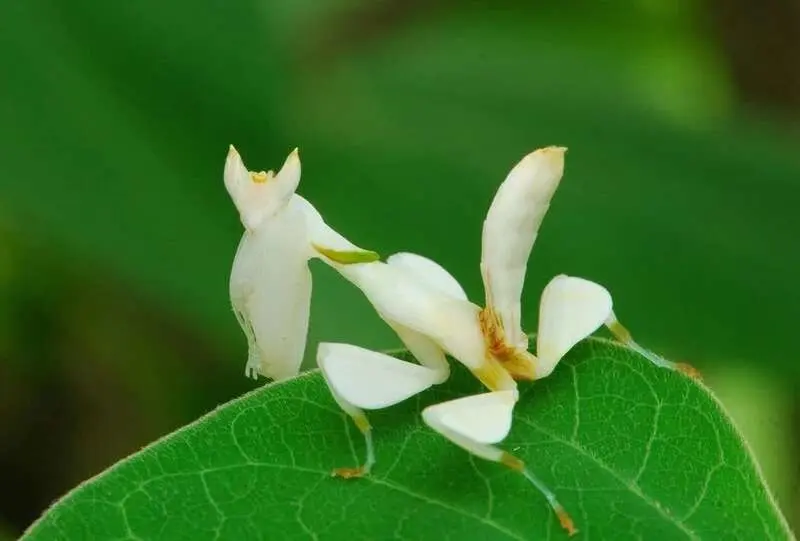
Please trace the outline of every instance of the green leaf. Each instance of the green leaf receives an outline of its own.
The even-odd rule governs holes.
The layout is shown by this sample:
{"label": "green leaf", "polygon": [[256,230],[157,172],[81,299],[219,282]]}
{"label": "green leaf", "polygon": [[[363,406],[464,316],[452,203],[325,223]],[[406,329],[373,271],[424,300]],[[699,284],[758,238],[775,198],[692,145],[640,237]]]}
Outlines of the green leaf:
{"label": "green leaf", "polygon": [[[502,466],[473,458],[425,427],[420,421],[419,410],[428,404],[479,391],[479,386],[463,369],[456,369],[449,383],[394,408],[369,414],[375,431],[378,463],[371,477],[347,481],[330,477],[331,468],[358,464],[363,454],[363,442],[347,417],[339,411],[317,371],[262,388],[224,406],[90,480],[57,503],[24,537],[26,541],[68,539],[388,539],[566,539],[544,500],[523,477]],[[586,539],[792,539],[792,535],[774,504],[743,441],[716,400],[703,387],[677,373],[659,369],[624,348],[594,338],[577,347],[550,378],[534,384],[523,384],[512,433],[502,446],[518,456],[556,492]]]}

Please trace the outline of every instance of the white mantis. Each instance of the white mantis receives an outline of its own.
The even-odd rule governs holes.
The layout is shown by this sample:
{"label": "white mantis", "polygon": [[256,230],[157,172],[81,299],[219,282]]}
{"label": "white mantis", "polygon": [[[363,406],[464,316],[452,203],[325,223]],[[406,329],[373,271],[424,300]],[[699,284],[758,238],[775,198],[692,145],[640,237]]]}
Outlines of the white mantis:
{"label": "white mantis", "polygon": [[448,379],[449,369],[446,354],[464,364],[489,391],[430,406],[421,412],[424,422],[444,437],[477,457],[500,463],[523,474],[546,499],[569,534],[577,532],[570,517],[545,484],[528,469],[522,460],[495,446],[510,433],[513,409],[518,399],[517,380],[535,380],[547,377],[570,349],[604,324],[616,338],[658,365],[697,375],[689,365],[672,363],[640,347],[613,314],[611,295],[604,287],[581,278],[559,275],[548,283],[541,295],[535,355],[528,351],[528,338],[521,326],[521,298],[528,259],[542,221],[562,177],[566,148],[544,147],[524,157],[509,173],[491,204],[483,226],[481,268],[485,291],[485,307],[471,303],[456,279],[434,261],[413,253],[398,253],[381,262],[376,254],[357,247],[326,225],[312,205],[294,193],[300,178],[300,161],[295,150],[278,174],[248,172],[232,146],[225,166],[225,183],[246,229],[234,261],[230,288],[234,311],[249,341],[248,374],[280,379],[297,374],[304,353],[308,324],[311,284],[307,261],[314,256],[323,260],[359,288],[420,364],[416,364],[349,344],[320,343],[316,360],[335,400],[364,435],[367,451],[365,463],[356,468],[338,468],[333,474],[347,478],[368,475],[376,460],[370,425],[363,410],[387,408]]}
{"label": "white mantis", "polygon": [[378,255],[355,246],[328,227],[312,205],[295,193],[301,171],[299,156],[296,150],[291,153],[279,172],[248,172],[235,148],[230,146],[224,172],[225,185],[239,212],[245,231],[236,253],[230,279],[230,293],[234,312],[247,337],[249,350],[246,374],[256,378],[258,374],[275,379],[283,379],[297,374],[304,355],[308,325],[312,283],[307,263],[313,256],[328,261],[337,260],[341,263],[378,260]]}

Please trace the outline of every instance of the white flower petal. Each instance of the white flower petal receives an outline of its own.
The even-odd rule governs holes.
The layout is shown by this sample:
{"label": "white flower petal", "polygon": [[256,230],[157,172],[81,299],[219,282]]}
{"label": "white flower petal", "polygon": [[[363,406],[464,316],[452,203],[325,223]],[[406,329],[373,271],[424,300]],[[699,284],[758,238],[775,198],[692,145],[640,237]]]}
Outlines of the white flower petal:
{"label": "white flower petal", "polygon": [[334,393],[348,403],[362,409],[378,409],[391,406],[423,391],[435,383],[438,377],[434,370],[380,353],[348,344],[332,343],[321,343],[318,350],[317,361]]}
{"label": "white flower petal", "polygon": [[552,279],[545,288],[541,298],[537,339],[537,379],[550,374],[561,359],[572,347],[598,329],[612,315],[612,299],[610,293],[602,286],[581,278],[559,275]]}
{"label": "white flower petal", "polygon": [[486,294],[486,305],[491,306],[498,315],[503,326],[508,343],[522,349],[527,349],[527,338],[521,327],[521,311],[520,302],[527,264],[540,225],[549,207],[551,199],[563,175],[565,149],[561,147],[546,147],[527,155],[513,168],[499,188],[489,209],[483,227],[481,268]]}
{"label": "white flower petal", "polygon": [[511,428],[513,408],[517,400],[517,391],[496,391],[462,398],[427,407],[422,411],[423,420],[430,426],[450,439],[456,436],[462,441],[454,441],[460,445],[465,441],[470,441],[482,444],[492,444],[503,440],[508,434]]}
{"label": "white flower petal", "polygon": [[231,146],[228,153],[224,170],[224,179],[226,188],[239,212],[242,224],[249,230],[254,230],[265,220],[286,207],[298,185],[301,173],[301,165],[297,150],[293,151],[287,158],[280,172],[276,176],[271,172],[253,173],[247,170],[238,152]]}
{"label": "white flower petal", "polygon": [[467,295],[457,280],[443,267],[434,261],[421,255],[407,252],[393,254],[387,260],[388,264],[405,270],[416,279],[430,287],[457,299],[467,300]]}
{"label": "white flower petal", "polygon": [[312,283],[307,264],[308,248],[305,227],[305,218],[302,212],[288,208],[269,219],[256,229],[245,233],[234,260],[230,281],[230,293],[233,306],[248,338],[250,349],[247,372],[257,372],[267,377],[281,379],[297,374],[303,358],[307,336]]}

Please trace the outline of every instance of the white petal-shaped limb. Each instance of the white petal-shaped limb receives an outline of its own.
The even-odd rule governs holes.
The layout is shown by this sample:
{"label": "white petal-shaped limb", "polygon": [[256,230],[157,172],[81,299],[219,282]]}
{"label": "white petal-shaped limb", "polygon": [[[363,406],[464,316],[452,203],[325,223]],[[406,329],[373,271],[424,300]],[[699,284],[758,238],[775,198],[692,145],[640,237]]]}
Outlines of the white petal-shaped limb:
{"label": "white petal-shaped limb", "polygon": [[[431,260],[419,255],[408,253],[396,254],[388,258],[387,263],[367,266],[353,265],[357,263],[368,263],[377,262],[379,258],[378,254],[355,246],[328,226],[316,210],[308,202],[297,196],[302,201],[307,216],[312,245],[321,259],[332,266],[357,285],[362,284],[361,276],[376,277],[377,281],[366,279],[366,283],[372,284],[380,290],[380,278],[387,274],[382,271],[390,266],[393,270],[388,274],[402,274],[406,276],[404,283],[411,279],[417,281],[418,285],[431,288],[443,294],[466,300],[466,295],[456,280],[443,268]],[[406,347],[421,364],[435,371],[439,380],[434,383],[444,382],[450,374],[444,350],[429,336],[391,318],[391,309],[388,316],[377,310],[379,314],[396,333]],[[382,294],[377,296],[378,302],[388,296]]]}
{"label": "white petal-shaped limb", "polygon": [[546,499],[557,515],[561,524],[570,535],[577,532],[571,518],[557,500],[554,493],[536,476],[528,469],[522,460],[492,445],[504,439],[507,435],[511,426],[513,409],[518,398],[517,391],[496,391],[462,398],[427,407],[422,412],[424,422],[434,430],[465,450],[474,455],[487,460],[500,463],[525,476]]}
{"label": "white petal-shaped limb", "polygon": [[521,327],[521,298],[528,260],[541,223],[549,207],[551,199],[563,175],[565,147],[550,147],[539,149],[527,155],[513,168],[499,188],[492,202],[483,225],[481,267],[486,295],[486,306],[491,307],[500,319],[507,342],[511,345],[524,350],[528,345],[527,337]]}
{"label": "white petal-shaped limb", "polygon": [[308,257],[304,215],[296,209],[287,208],[272,217],[258,228],[244,233],[235,257],[229,285],[233,309],[247,337],[249,350],[246,373],[254,378],[258,374],[278,380],[297,374],[304,355],[307,336],[312,285],[310,272],[307,265]]}
{"label": "white petal-shaped limb", "polygon": [[537,379],[549,375],[564,355],[576,344],[590,335],[606,322],[613,312],[611,294],[603,287],[585,279],[563,275],[559,275],[552,279],[545,288],[541,296],[537,342]]}
{"label": "white petal-shaped limb", "polygon": [[388,355],[352,345],[337,343],[323,343],[319,346],[317,359],[319,365],[332,389],[337,396],[356,407],[369,410],[384,408],[398,403],[427,389],[437,381],[438,375],[430,368],[404,361]]}
{"label": "white petal-shaped limb", "polygon": [[356,468],[339,468],[334,470],[334,475],[347,478],[359,477],[367,474],[375,462],[375,457],[370,424],[362,409],[381,409],[395,404],[423,391],[440,380],[440,375],[434,370],[380,353],[348,344],[334,343],[321,343],[318,349],[317,361],[326,382],[335,400],[346,413],[351,416],[356,425],[365,437],[367,456],[364,464]]}
{"label": "white petal-shaped limb", "polygon": [[383,319],[393,325],[399,325],[427,337],[439,347],[466,366],[491,390],[516,389],[515,381],[496,361],[488,356],[478,317],[480,309],[468,301],[444,293],[429,281],[421,280],[401,265],[374,262],[374,263],[337,267],[340,273],[360,289]]}
{"label": "white petal-shaped limb", "polygon": [[490,461],[500,461],[503,451],[488,445],[502,441],[508,434],[511,427],[513,409],[518,397],[517,391],[496,391],[457,399],[427,407],[422,412],[423,419],[430,427],[473,454]]}
{"label": "white petal-shaped limb", "polygon": [[283,166],[277,175],[272,172],[250,172],[245,166],[239,154],[234,147],[230,146],[224,169],[224,181],[226,188],[239,212],[242,224],[249,230],[254,230],[266,219],[272,216],[286,206],[297,188],[300,179],[301,169],[299,155],[296,149],[288,156]]}
{"label": "white petal-shaped limb", "polygon": [[[455,299],[466,301],[467,295],[457,280],[443,267],[434,261],[418,254],[404,252],[394,254],[387,259],[387,264],[403,271],[423,284],[429,287]],[[420,363],[437,371],[440,375],[440,383],[446,380],[449,375],[449,367],[444,350],[432,339],[425,335],[410,328],[388,319],[387,322],[397,334],[406,347]]]}
{"label": "white petal-shaped limb", "polygon": [[421,255],[407,252],[395,253],[387,259],[387,264],[402,269],[425,285],[455,299],[467,300],[467,295],[458,281],[443,267],[434,261]]}

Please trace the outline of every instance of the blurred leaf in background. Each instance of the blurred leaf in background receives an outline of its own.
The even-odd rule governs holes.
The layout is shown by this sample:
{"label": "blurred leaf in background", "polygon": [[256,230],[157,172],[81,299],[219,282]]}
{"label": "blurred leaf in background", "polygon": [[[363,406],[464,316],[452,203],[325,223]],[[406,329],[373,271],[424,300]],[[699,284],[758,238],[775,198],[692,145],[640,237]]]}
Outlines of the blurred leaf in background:
{"label": "blurred leaf in background", "polygon": [[[0,438],[9,443],[0,452],[0,485],[26,487],[0,500],[0,520],[21,531],[55,496],[124,455],[253,386],[242,377],[246,350],[227,300],[227,278],[241,228],[222,186],[221,169],[228,143],[234,143],[254,169],[276,168],[289,149],[299,145],[305,170],[300,192],[323,210],[330,223],[363,246],[386,254],[405,249],[432,256],[451,270],[477,299],[480,225],[492,193],[513,162],[533,148],[551,143],[569,146],[566,177],[536,248],[525,291],[533,299],[549,277],[562,272],[593,278],[613,290],[621,317],[635,326],[639,339],[677,359],[690,360],[726,385],[725,403],[754,417],[745,425],[785,427],[773,432],[750,431],[755,449],[768,449],[753,438],[767,438],[790,456],[798,440],[793,387],[800,378],[792,340],[800,309],[800,252],[795,249],[800,197],[800,162],[791,100],[750,99],[735,61],[735,3],[652,0],[616,4],[536,2],[261,1],[194,4],[145,1],[126,4],[33,0],[0,6],[0,66],[6,76],[0,88],[0,207],[2,222],[0,337]],[[360,295],[321,266],[316,266],[311,340],[345,340],[372,348],[398,345]],[[796,526],[797,468],[789,459],[767,467],[768,477]],[[794,63],[773,61],[774,84],[792,87]],[[782,122],[742,113],[741,102],[781,111]],[[752,395],[788,397],[782,402],[751,408]],[[731,359],[746,367],[732,388],[726,375]],[[746,50],[753,57],[773,50],[762,40]],[[775,0],[768,8],[773,18],[789,4]],[[532,329],[537,314],[523,314]]]}

